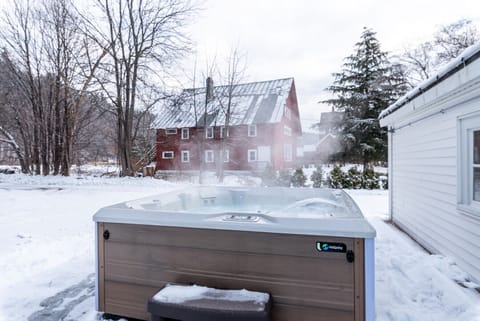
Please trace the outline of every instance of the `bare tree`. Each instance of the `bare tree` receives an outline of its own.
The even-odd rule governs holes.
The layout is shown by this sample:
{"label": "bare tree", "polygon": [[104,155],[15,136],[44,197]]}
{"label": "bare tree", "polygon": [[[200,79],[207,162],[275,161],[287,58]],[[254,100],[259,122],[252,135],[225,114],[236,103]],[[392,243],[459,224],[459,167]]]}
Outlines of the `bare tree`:
{"label": "bare tree", "polygon": [[219,182],[223,182],[224,176],[224,161],[230,137],[229,135],[231,122],[236,108],[237,107],[234,101],[235,91],[236,88],[244,79],[246,67],[245,55],[242,54],[237,46],[232,49],[227,59],[225,73],[219,72],[219,78],[224,84],[220,89],[216,97],[219,104],[220,110],[219,112],[223,114],[224,118],[223,129],[224,127],[224,133],[221,139],[219,154],[216,164],[217,170],[217,177]]}
{"label": "bare tree", "polygon": [[422,43],[416,47],[405,49],[403,54],[396,57],[399,63],[405,66],[404,67],[408,82],[410,87],[414,87],[419,83],[433,76],[434,72],[440,68],[451,60],[460,55],[463,50],[472,45],[480,39],[480,35],[474,24],[469,20],[463,19],[448,25],[439,27],[434,35],[432,40]]}
{"label": "bare tree", "polygon": [[19,99],[10,101],[19,134],[22,138],[25,151],[25,159],[29,154],[32,160],[24,162],[33,164],[35,174],[49,175],[51,168],[55,174],[69,175],[75,135],[78,131],[77,125],[79,106],[83,105],[96,70],[101,60],[106,54],[106,50],[96,49],[80,31],[81,20],[71,0],[46,0],[42,3],[34,5],[15,0],[13,12],[4,12],[4,23],[6,27],[2,29],[1,36],[11,55],[3,54],[3,63],[7,66],[8,76],[15,84],[16,91],[23,99],[22,104]]}
{"label": "bare tree", "polygon": [[157,84],[161,82],[160,73],[184,53],[186,53],[188,41],[182,29],[194,12],[194,7],[186,0],[97,0],[97,4],[107,22],[106,28],[90,26],[95,32],[90,35],[99,44],[108,51],[108,61],[103,66],[107,72],[111,72],[112,78],[97,78],[98,83],[113,105],[117,123],[117,144],[118,156],[121,167],[121,175],[133,175],[132,149],[136,128],[135,117],[139,120],[150,111],[155,104],[165,97]]}
{"label": "bare tree", "polygon": [[429,42],[425,42],[414,48],[405,49],[403,54],[396,57],[401,64],[405,66],[406,78],[409,86],[413,88],[417,84],[431,77],[432,74],[435,69],[435,63],[436,59],[435,55],[433,51],[433,44]]}
{"label": "bare tree", "polygon": [[434,37],[434,44],[437,48],[437,56],[439,63],[446,63],[461,54],[463,50],[472,45],[480,39],[479,33],[476,27],[471,20],[462,19],[446,26],[441,26],[435,34]]}

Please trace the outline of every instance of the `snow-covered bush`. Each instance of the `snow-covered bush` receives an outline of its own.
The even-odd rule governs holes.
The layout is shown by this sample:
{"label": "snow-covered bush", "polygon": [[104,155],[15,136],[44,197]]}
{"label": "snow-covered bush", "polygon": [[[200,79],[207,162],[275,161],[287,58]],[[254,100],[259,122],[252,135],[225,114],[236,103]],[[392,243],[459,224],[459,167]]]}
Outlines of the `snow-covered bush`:
{"label": "snow-covered bush", "polygon": [[363,177],[362,187],[368,189],[378,189],[380,188],[379,179],[379,174],[374,172],[373,168],[368,167],[364,170],[362,179]]}
{"label": "snow-covered bush", "polygon": [[362,174],[355,165],[348,170],[346,179],[350,182],[348,182],[349,188],[355,189],[359,189],[362,188],[362,183],[363,179]]}
{"label": "snow-covered bush", "polygon": [[277,186],[290,187],[291,183],[291,180],[292,176],[289,170],[285,169],[281,170],[280,171],[278,177],[276,180],[275,185]]}
{"label": "snow-covered bush", "polygon": [[387,190],[388,188],[388,174],[383,174],[379,176],[379,180],[380,182],[381,188]]}
{"label": "snow-covered bush", "polygon": [[291,184],[295,187],[304,187],[307,179],[303,172],[303,171],[300,167],[298,170],[297,168],[291,177]]}
{"label": "snow-covered bush", "polygon": [[373,168],[369,167],[362,172],[355,166],[349,168],[348,171],[344,171],[341,167],[335,165],[334,167],[327,177],[327,183],[328,187],[335,188],[354,189],[358,189],[362,188],[365,189],[388,189],[388,179],[386,175],[382,173],[375,172]]}
{"label": "snow-covered bush", "polygon": [[263,186],[271,186],[275,185],[277,177],[277,175],[275,169],[269,164],[267,164],[261,176]]}
{"label": "snow-covered bush", "polygon": [[323,177],[323,171],[321,166],[317,166],[316,170],[314,171],[310,177],[310,181],[311,180],[313,184],[311,185],[315,188],[319,188],[322,187]]}
{"label": "snow-covered bush", "polygon": [[327,185],[332,188],[348,188],[347,176],[346,175],[339,166],[334,166],[327,179]]}

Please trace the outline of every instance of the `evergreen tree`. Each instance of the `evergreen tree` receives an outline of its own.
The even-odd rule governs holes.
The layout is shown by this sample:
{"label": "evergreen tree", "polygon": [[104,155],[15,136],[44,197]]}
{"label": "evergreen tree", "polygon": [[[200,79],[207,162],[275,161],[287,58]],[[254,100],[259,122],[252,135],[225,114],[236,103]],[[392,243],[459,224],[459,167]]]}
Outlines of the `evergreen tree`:
{"label": "evergreen tree", "polygon": [[378,119],[379,113],[399,98],[406,90],[406,83],[403,71],[399,66],[390,64],[386,53],[381,51],[379,42],[371,29],[364,28],[361,39],[355,46],[355,53],[346,58],[341,72],[334,74],[335,79],[332,85],[326,89],[336,97],[323,102],[333,106],[336,110],[344,112],[344,121],[341,127],[342,135],[342,143],[347,161],[361,162],[366,169],[368,163],[375,161],[387,161],[387,129],[380,127]]}

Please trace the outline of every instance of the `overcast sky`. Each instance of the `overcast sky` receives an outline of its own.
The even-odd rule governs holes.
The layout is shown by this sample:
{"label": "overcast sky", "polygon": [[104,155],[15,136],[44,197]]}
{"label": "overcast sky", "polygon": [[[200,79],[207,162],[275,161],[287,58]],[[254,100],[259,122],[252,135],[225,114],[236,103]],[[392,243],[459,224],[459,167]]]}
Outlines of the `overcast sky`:
{"label": "overcast sky", "polygon": [[[330,107],[316,103],[329,95],[323,90],[333,82],[332,72],[340,71],[343,58],[353,53],[354,45],[359,39],[364,26],[371,28],[375,31],[384,51],[399,53],[406,45],[414,45],[426,40],[430,40],[437,27],[465,18],[473,20],[478,28],[480,20],[480,0],[405,0],[399,1],[377,0],[339,0],[335,1],[317,0],[290,1],[276,0],[206,0],[198,17],[189,30],[196,45],[198,63],[202,68],[211,57],[216,56],[218,61],[223,61],[232,47],[236,45],[247,54],[246,81],[258,81],[289,77],[294,77],[303,129],[307,130],[313,122],[318,121],[322,111],[329,111]],[[186,72],[193,70],[193,60],[185,63]]]}

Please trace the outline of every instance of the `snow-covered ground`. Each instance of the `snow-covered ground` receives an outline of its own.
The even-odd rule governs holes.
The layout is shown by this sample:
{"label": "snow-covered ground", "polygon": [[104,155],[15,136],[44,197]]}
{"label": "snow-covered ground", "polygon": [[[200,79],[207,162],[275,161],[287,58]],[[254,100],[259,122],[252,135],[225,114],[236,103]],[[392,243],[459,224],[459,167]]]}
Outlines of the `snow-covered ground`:
{"label": "snow-covered ground", "polygon": [[[94,309],[94,227],[91,217],[98,208],[125,200],[138,198],[186,186],[149,178],[53,177],[35,177],[23,175],[0,175],[0,321],[15,321],[19,320],[42,321],[70,320],[89,321],[101,319]],[[361,207],[365,215],[377,230],[376,249],[376,303],[377,321],[455,321],[480,321],[480,294],[471,288],[475,286],[450,258],[428,254],[408,237],[386,222],[387,216],[387,192],[356,190],[349,192]],[[245,179],[228,178],[227,183],[240,185]]]}

